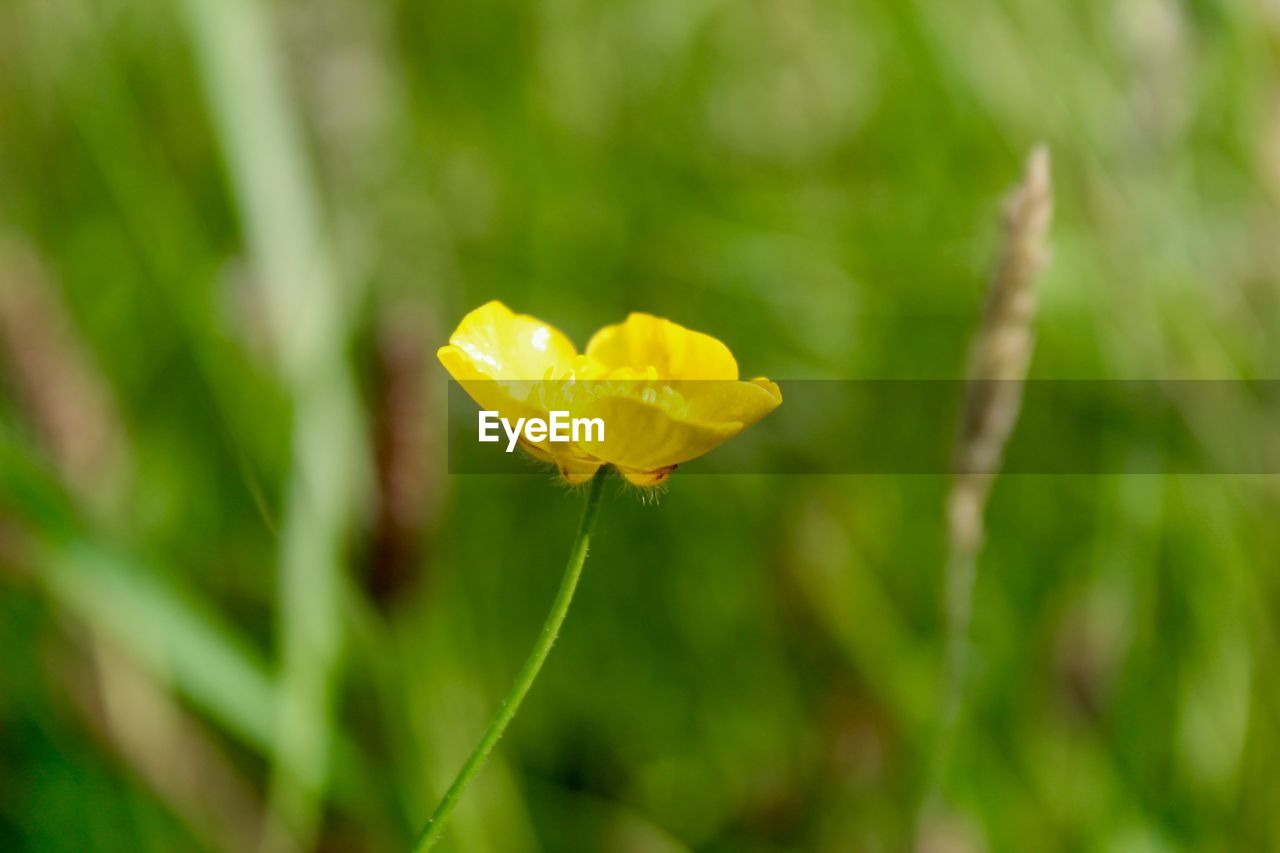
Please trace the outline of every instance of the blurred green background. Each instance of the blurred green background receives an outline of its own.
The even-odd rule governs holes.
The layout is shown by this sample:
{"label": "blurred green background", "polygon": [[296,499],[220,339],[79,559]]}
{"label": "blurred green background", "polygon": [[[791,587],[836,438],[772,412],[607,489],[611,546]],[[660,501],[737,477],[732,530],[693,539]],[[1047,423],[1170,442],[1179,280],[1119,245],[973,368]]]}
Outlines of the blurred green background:
{"label": "blurred green background", "polygon": [[[1054,262],[1040,281],[1036,378],[1251,378],[1280,376],[1280,6],[1260,0],[967,1],[445,0],[4,0],[0,5],[0,850],[398,850],[406,847],[483,729],[542,624],[576,525],[581,497],[543,477],[448,476],[441,444],[445,382],[433,352],[464,312],[493,297],[556,324],[578,342],[633,309],[657,313],[725,340],[747,373],[778,379],[960,377],[999,235],[1000,200],[1036,141],[1049,144],[1055,168]],[[946,477],[704,477],[680,472],[655,506],[611,483],[578,600],[538,685],[456,816],[443,850],[478,851],[1280,850],[1279,491],[1275,477],[1007,477],[995,485],[976,590],[971,680],[937,809],[919,810],[934,752]],[[1255,414],[1245,397],[1205,437]]]}

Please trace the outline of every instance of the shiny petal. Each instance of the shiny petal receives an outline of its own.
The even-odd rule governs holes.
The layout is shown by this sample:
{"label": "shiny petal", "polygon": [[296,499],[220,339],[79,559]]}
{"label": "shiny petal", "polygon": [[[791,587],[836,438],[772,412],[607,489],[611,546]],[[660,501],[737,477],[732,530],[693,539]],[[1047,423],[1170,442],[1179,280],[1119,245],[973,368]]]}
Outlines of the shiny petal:
{"label": "shiny petal", "polygon": [[519,418],[546,417],[547,413],[525,401],[530,383],[498,381],[482,370],[480,365],[466,351],[453,344],[438,349],[437,357],[453,378],[483,410],[497,411],[500,416],[514,422]]}
{"label": "shiny petal", "polygon": [[473,362],[477,371],[493,379],[536,380],[546,377],[549,371],[557,372],[570,369],[577,354],[574,344],[557,329],[529,315],[515,314],[501,302],[492,301],[466,314],[448,342]]}
{"label": "shiny petal", "polygon": [[[500,416],[514,423],[521,418],[546,418],[548,412],[530,392],[544,376],[572,369],[579,357],[572,343],[559,331],[532,316],[515,314],[500,302],[492,301],[466,315],[450,338],[450,344],[438,350],[437,356],[450,374],[483,410],[498,411]],[[551,447],[548,441],[542,449],[547,461],[554,461],[564,470],[563,460],[578,468],[579,458],[564,447]],[[536,456],[529,444],[521,441],[525,450]]]}
{"label": "shiny petal", "polygon": [[652,369],[658,379],[686,379],[737,380],[738,366],[730,350],[714,337],[687,329],[671,321],[641,313],[631,313],[623,323],[604,327],[593,336],[586,349],[587,356],[614,370],[627,369],[641,374]]}

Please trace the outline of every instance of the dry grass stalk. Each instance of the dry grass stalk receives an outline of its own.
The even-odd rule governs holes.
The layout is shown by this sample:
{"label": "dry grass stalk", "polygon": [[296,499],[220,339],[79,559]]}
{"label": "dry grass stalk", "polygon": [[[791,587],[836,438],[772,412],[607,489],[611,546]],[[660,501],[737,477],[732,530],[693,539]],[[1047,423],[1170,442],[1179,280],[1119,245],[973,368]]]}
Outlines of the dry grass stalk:
{"label": "dry grass stalk", "polygon": [[[959,424],[953,479],[947,502],[948,557],[945,572],[946,642],[938,738],[922,820],[928,820],[944,772],[962,696],[977,555],[984,539],[984,512],[994,478],[1000,469],[1005,446],[1017,421],[1034,342],[1035,293],[1032,285],[1049,260],[1048,233],[1053,211],[1048,150],[1041,145],[1031,152],[1023,182],[1007,198],[1003,213],[1003,237],[981,324],[971,347],[967,391]],[[928,828],[922,821],[922,839]]]}
{"label": "dry grass stalk", "polygon": [[1035,295],[1032,284],[1049,259],[1047,237],[1052,211],[1048,150],[1040,146],[1030,156],[1025,179],[1006,200],[1003,218],[1004,237],[981,323],[970,356],[967,393],[960,420],[954,465],[955,479],[949,498],[948,529],[951,549],[974,553],[981,547],[983,532],[982,514],[991,481],[1000,468],[1004,447],[1016,422],[1034,343]]}

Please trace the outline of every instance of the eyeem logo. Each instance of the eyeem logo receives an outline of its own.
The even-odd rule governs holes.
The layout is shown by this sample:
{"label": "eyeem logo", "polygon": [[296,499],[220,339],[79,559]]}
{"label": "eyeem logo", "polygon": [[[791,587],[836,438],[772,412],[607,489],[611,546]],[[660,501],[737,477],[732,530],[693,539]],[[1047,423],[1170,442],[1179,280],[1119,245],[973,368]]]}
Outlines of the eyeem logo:
{"label": "eyeem logo", "polygon": [[513,452],[522,436],[531,443],[546,441],[554,443],[566,443],[603,442],[605,426],[602,418],[571,418],[569,412],[557,410],[550,412],[548,421],[541,418],[518,418],[513,425],[509,419],[500,416],[499,412],[482,410],[479,414],[479,441],[483,443],[496,443],[502,440],[497,431],[500,426],[508,439],[507,453]]}

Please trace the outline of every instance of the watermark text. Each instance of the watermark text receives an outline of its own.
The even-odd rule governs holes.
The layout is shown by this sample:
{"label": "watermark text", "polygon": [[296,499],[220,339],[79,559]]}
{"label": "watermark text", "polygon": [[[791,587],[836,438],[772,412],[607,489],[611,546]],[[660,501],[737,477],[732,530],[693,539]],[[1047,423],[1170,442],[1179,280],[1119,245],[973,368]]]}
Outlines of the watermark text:
{"label": "watermark text", "polygon": [[517,418],[514,423],[495,411],[481,410],[479,414],[478,427],[479,441],[485,443],[500,443],[504,433],[507,440],[506,452],[510,453],[514,451],[522,437],[527,441],[535,444],[546,441],[553,443],[583,443],[604,441],[605,425],[602,418],[573,418],[568,411],[555,410],[548,413],[548,418]]}

